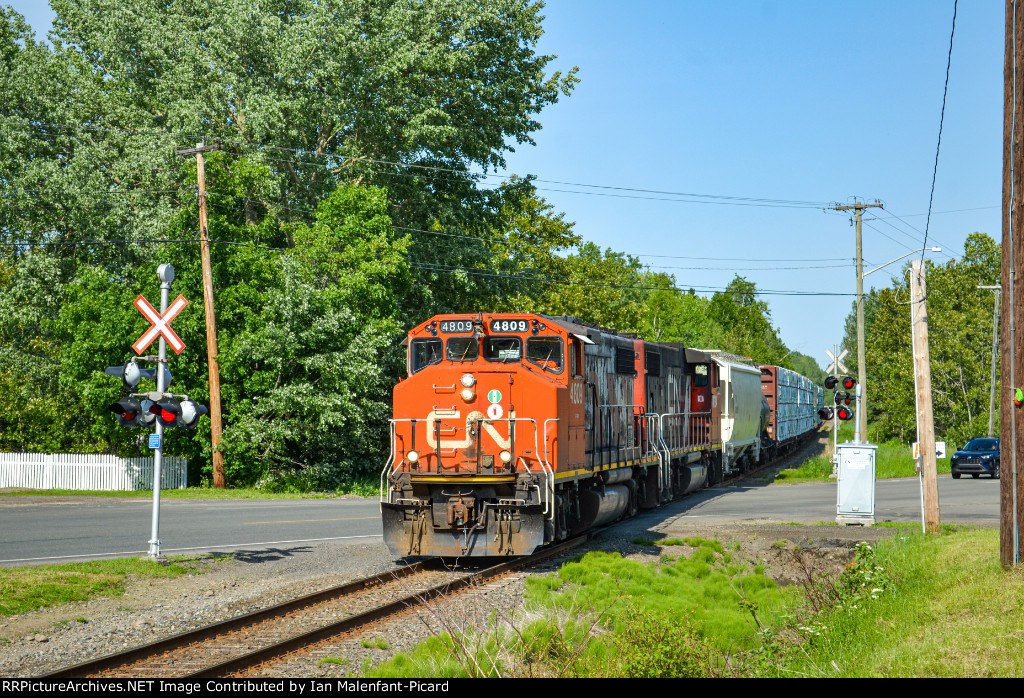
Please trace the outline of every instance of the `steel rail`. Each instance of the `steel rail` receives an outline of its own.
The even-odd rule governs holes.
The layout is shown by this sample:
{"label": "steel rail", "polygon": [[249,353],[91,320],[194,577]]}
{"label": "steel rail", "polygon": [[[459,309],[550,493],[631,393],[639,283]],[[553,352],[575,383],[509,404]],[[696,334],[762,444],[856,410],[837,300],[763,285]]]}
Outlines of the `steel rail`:
{"label": "steel rail", "polygon": [[287,601],[283,603],[178,634],[121,652],[108,655],[57,670],[42,676],[46,678],[78,678],[109,670],[194,643],[204,641],[225,633],[235,631],[309,606],[345,596],[398,579],[404,578],[426,570],[435,560],[417,562]]}
{"label": "steel rail", "polygon": [[253,668],[316,643],[357,629],[375,621],[424,605],[433,600],[521,568],[542,562],[590,539],[594,532],[587,533],[545,549],[534,555],[514,558],[459,579],[448,582],[398,600],[265,647],[187,675],[181,678],[221,678]]}

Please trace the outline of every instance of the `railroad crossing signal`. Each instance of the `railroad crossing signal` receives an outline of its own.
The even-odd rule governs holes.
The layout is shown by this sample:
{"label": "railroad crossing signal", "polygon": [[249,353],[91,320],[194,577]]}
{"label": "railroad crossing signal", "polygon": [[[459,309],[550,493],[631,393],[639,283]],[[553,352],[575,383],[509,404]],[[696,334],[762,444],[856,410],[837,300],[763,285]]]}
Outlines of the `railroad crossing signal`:
{"label": "railroad crossing signal", "polygon": [[169,306],[163,315],[157,312],[149,302],[140,294],[134,302],[134,304],[147,320],[151,323],[151,327],[132,345],[134,351],[141,355],[158,336],[162,335],[177,355],[186,347],[184,343],[169,326],[171,321],[189,302],[181,295]]}
{"label": "railroad crossing signal", "polygon": [[847,367],[842,363],[842,359],[846,357],[849,352],[845,349],[836,356],[832,351],[826,350],[826,353],[832,362],[826,370],[826,374],[839,373],[848,373],[849,371]]}

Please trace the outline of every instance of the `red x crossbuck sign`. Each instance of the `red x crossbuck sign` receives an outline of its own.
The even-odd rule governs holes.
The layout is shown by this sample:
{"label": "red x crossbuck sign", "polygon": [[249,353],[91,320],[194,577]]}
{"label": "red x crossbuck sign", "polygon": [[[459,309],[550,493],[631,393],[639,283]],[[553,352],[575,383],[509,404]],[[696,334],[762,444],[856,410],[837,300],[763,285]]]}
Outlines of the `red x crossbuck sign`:
{"label": "red x crossbuck sign", "polygon": [[133,350],[140,356],[159,335],[163,335],[176,354],[180,354],[185,347],[183,342],[169,326],[171,321],[189,302],[181,295],[169,306],[164,314],[160,315],[143,296],[139,295],[133,303],[152,325],[132,346]]}

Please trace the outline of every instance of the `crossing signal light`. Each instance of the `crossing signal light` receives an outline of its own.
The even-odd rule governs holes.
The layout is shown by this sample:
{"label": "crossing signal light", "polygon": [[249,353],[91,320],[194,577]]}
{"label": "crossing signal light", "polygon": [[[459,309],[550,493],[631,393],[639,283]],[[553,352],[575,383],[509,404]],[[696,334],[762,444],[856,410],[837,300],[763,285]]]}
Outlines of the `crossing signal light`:
{"label": "crossing signal light", "polygon": [[[139,367],[137,363],[132,360],[123,365],[106,367],[105,374],[121,378],[126,388],[133,391],[138,387],[140,380],[144,378],[156,382],[156,368],[143,369]],[[170,386],[173,376],[165,363],[162,367],[164,374],[164,387]]]}
{"label": "crossing signal light", "polygon": [[130,361],[123,365],[106,367],[105,373],[122,379],[125,387],[133,391],[137,387],[142,376],[142,371],[135,362]]}
{"label": "crossing signal light", "polygon": [[834,401],[836,405],[844,404],[849,405],[853,402],[853,397],[850,393],[842,392],[836,392],[834,396]]}
{"label": "crossing signal light", "polygon": [[833,419],[834,415],[834,410],[830,407],[824,407],[819,410],[817,414],[821,420],[826,421]]}
{"label": "crossing signal light", "polygon": [[177,421],[181,414],[181,408],[180,404],[176,399],[167,397],[159,400],[151,404],[148,411],[156,416],[162,425],[166,427],[177,426]]}
{"label": "crossing signal light", "polygon": [[838,381],[838,377],[834,376],[830,376],[826,378],[824,385],[826,389],[833,389],[837,387]]}
{"label": "crossing signal light", "polygon": [[187,399],[180,402],[180,408],[181,412],[176,421],[176,426],[191,429],[195,428],[198,421],[201,416],[207,415],[209,411],[207,407],[199,404],[191,400]]}
{"label": "crossing signal light", "polygon": [[850,408],[845,406],[839,406],[836,410],[836,415],[840,420],[844,421],[848,421],[854,417],[854,410]]}
{"label": "crossing signal light", "polygon": [[143,409],[140,401],[132,397],[126,397],[110,405],[108,409],[114,413],[115,417],[120,425],[130,427],[139,425],[142,421],[142,417]]}
{"label": "crossing signal light", "polygon": [[852,390],[856,384],[856,379],[846,376],[842,378],[841,384],[844,390]]}

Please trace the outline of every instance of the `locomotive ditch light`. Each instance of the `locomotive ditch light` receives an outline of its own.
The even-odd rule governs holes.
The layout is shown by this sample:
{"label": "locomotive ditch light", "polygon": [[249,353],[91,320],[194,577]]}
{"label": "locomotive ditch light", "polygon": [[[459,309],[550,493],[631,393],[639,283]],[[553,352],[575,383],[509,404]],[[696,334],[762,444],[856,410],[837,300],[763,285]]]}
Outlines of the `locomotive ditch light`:
{"label": "locomotive ditch light", "polygon": [[505,464],[509,464],[511,462],[512,456],[511,452],[507,450],[502,450],[499,455],[500,460]]}
{"label": "locomotive ditch light", "polygon": [[853,389],[857,382],[854,378],[848,376],[844,376],[842,380],[842,385],[845,390],[849,390]]}
{"label": "locomotive ditch light", "polygon": [[473,386],[476,382],[475,378],[471,373],[466,373],[461,377],[460,382],[464,387],[469,388]]}
{"label": "locomotive ditch light", "polygon": [[836,388],[839,379],[835,376],[830,376],[826,378],[824,385],[826,389],[832,389]]}
{"label": "locomotive ditch light", "polygon": [[406,460],[411,463],[415,463],[418,462],[419,456],[418,452],[414,450],[409,450],[406,455]]}
{"label": "locomotive ditch light", "polygon": [[854,411],[848,407],[844,406],[839,406],[836,411],[836,415],[840,420],[844,421],[848,421],[854,417]]}
{"label": "locomotive ditch light", "polygon": [[824,407],[817,412],[819,417],[824,421],[831,420],[834,416],[834,410],[830,407]]}

